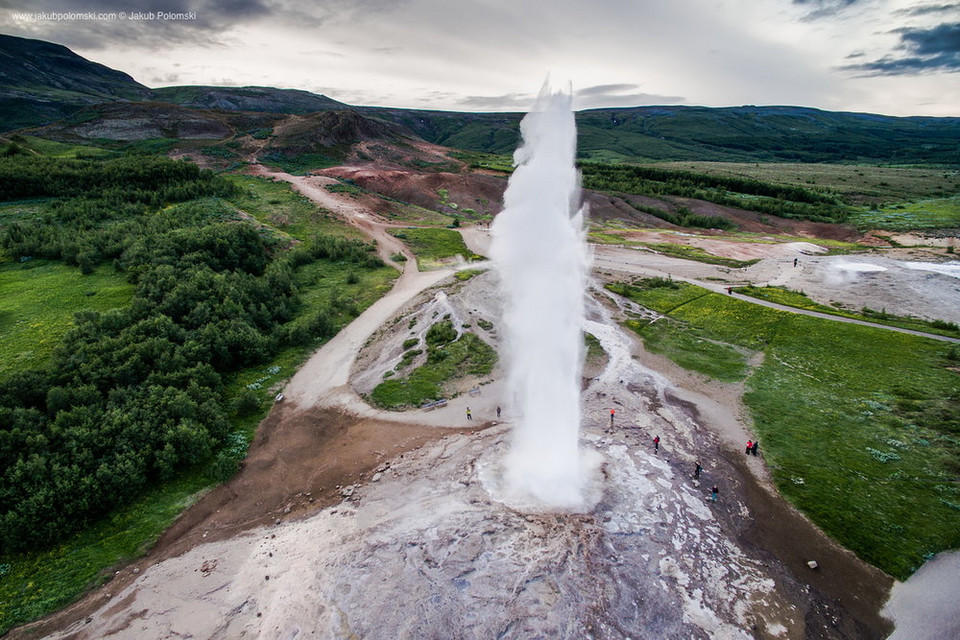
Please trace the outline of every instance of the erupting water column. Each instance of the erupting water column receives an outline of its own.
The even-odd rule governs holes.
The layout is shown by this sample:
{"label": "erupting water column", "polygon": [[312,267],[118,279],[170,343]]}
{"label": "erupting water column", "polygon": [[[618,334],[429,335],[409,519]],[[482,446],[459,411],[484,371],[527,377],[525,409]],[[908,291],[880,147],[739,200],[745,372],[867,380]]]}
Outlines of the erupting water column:
{"label": "erupting water column", "polygon": [[504,207],[492,224],[491,256],[501,280],[508,388],[513,397],[510,406],[514,416],[511,448],[504,464],[505,488],[511,493],[548,507],[575,508],[583,503],[585,469],[579,447],[580,393],[583,345],[584,296],[588,264],[584,227],[584,210],[580,208],[580,178],[575,166],[576,131],[570,92],[553,93],[545,83],[534,107],[520,123],[523,142],[514,155],[515,169],[504,196]]}

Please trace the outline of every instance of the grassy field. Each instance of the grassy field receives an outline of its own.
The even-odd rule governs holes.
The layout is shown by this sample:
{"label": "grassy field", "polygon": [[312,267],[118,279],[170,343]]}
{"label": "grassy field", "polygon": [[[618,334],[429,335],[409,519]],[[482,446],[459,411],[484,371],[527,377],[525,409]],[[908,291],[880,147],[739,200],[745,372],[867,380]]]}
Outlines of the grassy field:
{"label": "grassy field", "polygon": [[[960,489],[954,481],[960,468],[960,384],[954,369],[960,361],[956,346],[881,329],[824,320],[761,307],[682,283],[675,288],[620,287],[613,289],[693,329],[696,338],[729,344],[733,348],[764,352],[764,363],[748,378],[745,399],[779,491],[831,536],[869,562],[900,579],[906,578],[934,553],[960,546]],[[681,353],[701,348],[688,338],[667,337],[672,349]],[[683,358],[665,350],[678,363]]]}
{"label": "grassy field", "polygon": [[807,310],[872,322],[880,324],[953,337],[960,338],[960,328],[954,324],[942,321],[928,321],[917,318],[901,317],[866,309],[859,313],[815,302],[802,293],[775,286],[759,287],[748,286],[734,288],[737,293],[784,305]]}
{"label": "grassy field", "polygon": [[919,201],[885,205],[856,213],[851,217],[850,222],[863,229],[880,229],[896,231],[902,231],[945,228],[960,228],[960,195],[949,198],[928,199]]}
{"label": "grassy field", "polygon": [[260,223],[281,231],[294,239],[302,241],[308,240],[318,233],[322,233],[357,239],[364,238],[363,234],[355,228],[345,224],[333,214],[325,210],[294,190],[288,183],[267,178],[242,175],[233,175],[229,178],[242,189],[240,194],[230,200],[233,205],[252,216]]}
{"label": "grassy field", "polygon": [[315,170],[336,166],[344,160],[342,150],[332,149],[329,153],[306,152],[290,155],[279,151],[261,155],[259,159],[265,165],[273,167],[294,175],[304,175]]}
{"label": "grassy field", "polygon": [[133,287],[125,281],[125,277],[109,268],[102,267],[84,276],[78,268],[36,259],[22,264],[11,262],[0,264],[0,327],[0,378],[18,369],[38,368],[44,366],[62,337],[73,325],[73,314],[82,311],[105,311],[126,306],[132,298]]}
{"label": "grassy field", "polygon": [[[447,397],[446,383],[464,375],[485,375],[491,372],[497,360],[497,353],[473,332],[465,331],[458,338],[450,320],[433,324],[425,337],[426,345],[420,345],[410,348],[404,355],[394,371],[386,380],[373,389],[369,398],[375,405],[388,409],[400,409],[420,406],[424,402]],[[426,348],[427,358],[425,363],[403,376],[405,369]]]}
{"label": "grassy field", "polygon": [[32,136],[13,136],[13,141],[20,146],[41,155],[56,158],[73,158],[84,157],[89,158],[93,157],[115,155],[110,151],[102,148],[86,145],[62,143]]}
{"label": "grassy field", "polygon": [[664,167],[701,172],[708,174],[747,177],[765,181],[827,190],[839,193],[851,199],[854,204],[881,202],[895,202],[917,199],[942,198],[960,193],[960,172],[956,169],[929,167],[889,167],[847,164],[750,163],[711,162],[666,162],[650,166]]}
{"label": "grassy field", "polygon": [[627,326],[635,331],[643,337],[645,347],[651,352],[664,355],[685,368],[699,372],[723,382],[737,382],[743,379],[748,372],[748,350],[704,337],[703,333],[670,319],[665,319],[654,323],[644,323],[636,321],[627,321]]}
{"label": "grassy field", "polygon": [[418,266],[421,270],[440,267],[447,259],[461,256],[466,259],[475,259],[480,257],[474,255],[466,246],[461,235],[457,231],[450,229],[422,228],[409,227],[392,231],[392,235],[404,241],[415,254],[418,261]]}
{"label": "grassy field", "polygon": [[20,554],[14,557],[0,557],[0,636],[14,626],[27,622],[69,604],[88,588],[107,582],[113,575],[111,568],[140,556],[151,545],[185,508],[191,505],[210,485],[211,481],[205,470],[196,470],[176,480],[158,486],[132,504],[86,530],[45,551]]}

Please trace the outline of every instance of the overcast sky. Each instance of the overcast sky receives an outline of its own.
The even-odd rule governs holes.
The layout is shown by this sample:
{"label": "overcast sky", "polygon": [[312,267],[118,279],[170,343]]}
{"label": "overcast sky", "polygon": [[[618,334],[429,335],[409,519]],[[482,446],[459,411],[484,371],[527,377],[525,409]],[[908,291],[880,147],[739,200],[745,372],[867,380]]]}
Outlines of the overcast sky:
{"label": "overcast sky", "polygon": [[[91,60],[122,70],[149,87],[183,84],[260,85],[311,90],[351,104],[471,111],[527,110],[548,73],[555,84],[572,82],[576,109],[663,104],[722,106],[779,104],[900,115],[960,116],[960,1],[940,0],[318,0],[83,0],[0,0],[0,32],[58,42]],[[118,14],[85,16],[41,15],[74,11]],[[138,20],[129,19],[138,11],[155,13]],[[180,16],[163,16],[160,12],[185,13]]]}

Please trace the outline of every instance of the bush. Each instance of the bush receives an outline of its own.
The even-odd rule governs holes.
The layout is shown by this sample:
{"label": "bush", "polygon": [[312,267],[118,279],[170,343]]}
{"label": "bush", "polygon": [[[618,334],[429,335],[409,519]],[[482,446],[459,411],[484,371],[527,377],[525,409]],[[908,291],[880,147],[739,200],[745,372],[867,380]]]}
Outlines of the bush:
{"label": "bush", "polygon": [[425,340],[428,346],[433,348],[440,347],[457,339],[458,334],[451,321],[447,320],[443,320],[432,325],[425,335]]}
{"label": "bush", "polygon": [[239,392],[233,401],[233,410],[235,414],[241,417],[245,417],[256,413],[261,407],[261,401],[259,396],[254,390],[245,388]]}

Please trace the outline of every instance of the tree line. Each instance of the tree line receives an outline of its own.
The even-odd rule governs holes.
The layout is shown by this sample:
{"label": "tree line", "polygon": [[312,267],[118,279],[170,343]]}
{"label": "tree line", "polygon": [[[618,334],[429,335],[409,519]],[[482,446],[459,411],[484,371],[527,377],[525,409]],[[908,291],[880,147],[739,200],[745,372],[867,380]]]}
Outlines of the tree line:
{"label": "tree line", "polygon": [[825,222],[844,222],[849,210],[832,194],[796,186],[770,183],[750,178],[731,176],[719,176],[687,171],[644,166],[585,162],[579,165],[585,189],[655,196],[668,195],[692,198],[783,217]]}
{"label": "tree line", "polygon": [[[137,158],[135,164],[148,165],[141,171],[125,162],[63,161],[17,157],[27,168],[22,179],[10,170],[1,181],[4,197],[40,196],[32,172],[41,165],[51,178],[42,194],[56,197],[36,220],[14,223],[0,230],[0,242],[9,257],[46,256],[92,268],[105,264],[124,272],[136,288],[130,307],[105,313],[82,312],[55,352],[49,368],[16,372],[0,382],[0,553],[45,546],[140,494],[150,483],[170,478],[184,467],[209,460],[228,435],[230,410],[224,395],[223,374],[267,361],[280,347],[334,334],[336,305],[349,305],[337,298],[310,318],[297,317],[301,307],[294,273],[317,260],[333,261],[353,270],[382,266],[369,244],[325,235],[291,249],[281,246],[245,222],[228,220],[226,205],[214,198],[232,190],[230,182],[184,163],[160,158]],[[144,190],[154,187],[160,195],[143,198]],[[96,181],[97,168],[103,168],[103,183]]]}

